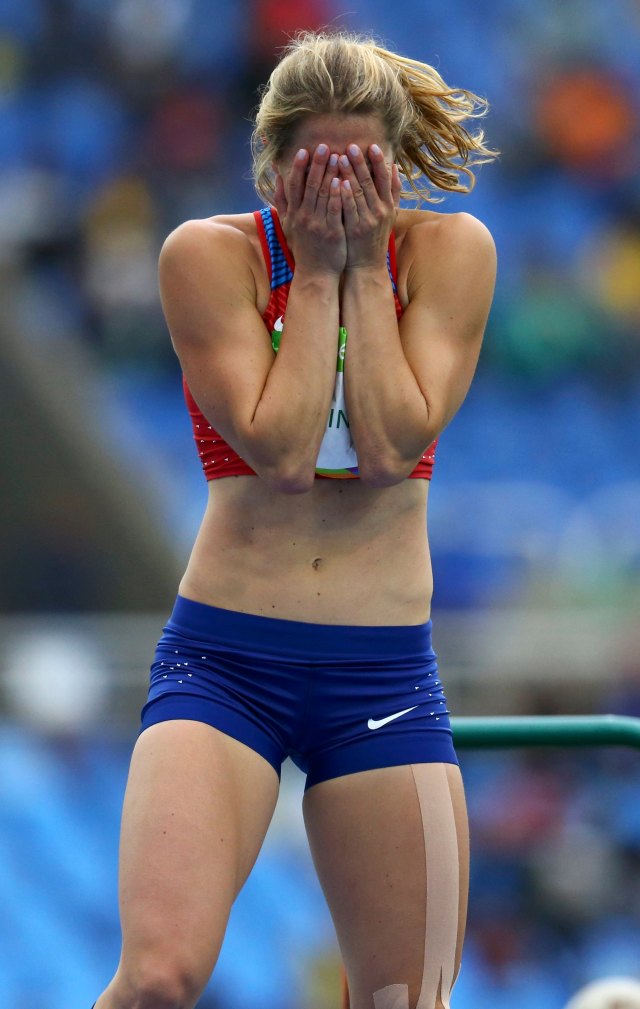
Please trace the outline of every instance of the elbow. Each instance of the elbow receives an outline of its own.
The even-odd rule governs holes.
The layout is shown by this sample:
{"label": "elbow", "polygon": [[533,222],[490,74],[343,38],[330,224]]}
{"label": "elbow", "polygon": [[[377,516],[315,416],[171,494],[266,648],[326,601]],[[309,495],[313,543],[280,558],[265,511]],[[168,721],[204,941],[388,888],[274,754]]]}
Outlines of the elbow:
{"label": "elbow", "polygon": [[249,452],[245,447],[243,456],[261,480],[273,491],[287,495],[297,495],[306,493],[313,488],[315,476],[315,462],[308,456],[304,457],[294,451],[273,450],[273,446],[258,445],[254,444]]}
{"label": "elbow", "polygon": [[385,488],[401,483],[410,476],[420,459],[412,455],[410,457],[394,448],[390,448],[385,451],[361,458],[358,451],[359,467],[359,477],[364,484],[373,488]]}
{"label": "elbow", "polygon": [[400,474],[386,469],[363,470],[359,467],[359,476],[362,483],[369,487],[376,488],[386,488],[402,482],[408,474],[404,472]]}
{"label": "elbow", "polygon": [[357,449],[359,464],[359,477],[364,484],[373,488],[383,488],[393,486],[401,483],[413,473],[420,460],[425,458],[425,444],[431,445],[435,439],[436,435],[429,439],[422,437],[418,443],[419,447],[408,445],[403,446],[388,444],[368,452]]}
{"label": "elbow", "polygon": [[264,470],[259,474],[272,489],[279,493],[287,495],[297,495],[307,493],[313,488],[315,476],[315,469],[304,468],[298,465],[286,465],[281,463],[277,466]]}
{"label": "elbow", "polygon": [[412,464],[393,463],[389,460],[381,460],[375,463],[359,464],[358,473],[361,482],[371,488],[386,488],[402,482],[411,472],[413,468]]}

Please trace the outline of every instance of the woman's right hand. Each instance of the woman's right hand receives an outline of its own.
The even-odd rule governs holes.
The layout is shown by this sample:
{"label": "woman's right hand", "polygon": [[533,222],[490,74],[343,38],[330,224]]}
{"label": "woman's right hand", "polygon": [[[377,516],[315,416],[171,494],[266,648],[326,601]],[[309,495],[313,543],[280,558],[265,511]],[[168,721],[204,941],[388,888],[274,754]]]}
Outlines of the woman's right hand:
{"label": "woman's right hand", "polygon": [[342,219],[342,203],[340,191],[338,156],[330,153],[327,145],[321,143],[312,155],[305,149],[298,150],[285,181],[278,172],[275,182],[274,204],[297,268],[306,272],[342,274],[347,260],[347,241]]}

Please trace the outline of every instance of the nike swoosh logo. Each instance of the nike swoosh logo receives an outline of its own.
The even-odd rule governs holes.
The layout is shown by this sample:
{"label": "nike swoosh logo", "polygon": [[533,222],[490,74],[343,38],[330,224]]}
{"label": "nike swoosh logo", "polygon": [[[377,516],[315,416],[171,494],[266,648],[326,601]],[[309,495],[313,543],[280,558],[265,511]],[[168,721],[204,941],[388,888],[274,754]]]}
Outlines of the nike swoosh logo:
{"label": "nike swoosh logo", "polygon": [[368,728],[372,730],[378,729],[393,720],[404,715],[418,707],[418,705],[416,705],[378,720],[371,718],[368,721]]}

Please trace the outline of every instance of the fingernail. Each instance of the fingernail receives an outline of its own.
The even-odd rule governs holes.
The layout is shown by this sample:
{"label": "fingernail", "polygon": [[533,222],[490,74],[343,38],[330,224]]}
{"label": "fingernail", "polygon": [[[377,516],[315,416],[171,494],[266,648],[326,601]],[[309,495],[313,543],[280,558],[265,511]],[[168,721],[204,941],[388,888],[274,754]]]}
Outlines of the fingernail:
{"label": "fingernail", "polygon": [[296,159],[300,161],[304,160],[306,158],[307,152],[305,149],[299,149],[296,155]]}
{"label": "fingernail", "polygon": [[319,144],[317,148],[317,152],[320,156],[324,156],[327,153],[328,149],[327,145],[323,144]]}
{"label": "fingernail", "polygon": [[343,180],[343,185],[346,190],[351,191],[351,185],[349,180]]}
{"label": "fingernail", "polygon": [[338,155],[334,153],[330,156],[329,160],[329,164],[331,167],[335,167],[337,165],[338,161]]}
{"label": "fingernail", "polygon": [[350,166],[349,158],[345,155],[341,155],[339,159],[340,163],[341,166],[346,168]]}
{"label": "fingernail", "polygon": [[330,183],[330,187],[332,190],[336,190],[339,186],[341,181],[337,178],[333,178]]}
{"label": "fingernail", "polygon": [[356,157],[359,155],[360,151],[357,145],[353,144],[351,144],[348,148],[349,153],[352,157]]}
{"label": "fingernail", "polygon": [[376,155],[378,155],[382,153],[381,149],[377,144],[373,144],[372,146],[371,144],[371,151]]}

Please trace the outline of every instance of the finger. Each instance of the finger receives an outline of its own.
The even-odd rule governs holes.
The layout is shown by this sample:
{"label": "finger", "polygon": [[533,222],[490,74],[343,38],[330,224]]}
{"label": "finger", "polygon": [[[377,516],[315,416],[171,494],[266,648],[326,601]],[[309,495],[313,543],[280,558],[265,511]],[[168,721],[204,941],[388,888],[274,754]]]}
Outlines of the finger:
{"label": "finger", "polygon": [[391,189],[393,201],[396,208],[399,206],[402,190],[402,182],[398,166],[395,162],[392,167],[391,184]]}
{"label": "finger", "polygon": [[274,205],[279,218],[281,221],[285,218],[287,211],[287,199],[286,199],[284,182],[281,175],[278,173],[275,178],[274,199]]}
{"label": "finger", "polygon": [[346,179],[341,181],[340,191],[345,230],[348,232],[358,224],[359,220],[359,214],[352,186],[350,180]]}
{"label": "finger", "polygon": [[303,196],[305,187],[305,176],[306,168],[309,157],[309,152],[305,149],[300,149],[295,156],[288,176],[286,190],[286,196],[288,203],[290,209],[295,210],[300,206]]}
{"label": "finger", "polygon": [[330,193],[331,183],[333,179],[337,176],[338,168],[338,154],[331,154],[327,162],[325,173],[318,192],[317,208],[321,212],[326,212]]}
{"label": "finger", "polygon": [[330,183],[329,190],[329,196],[327,204],[327,224],[330,231],[334,232],[338,229],[343,227],[343,203],[341,195],[341,183],[339,177],[333,177]]}
{"label": "finger", "polygon": [[302,200],[302,205],[311,212],[315,211],[317,203],[319,190],[324,176],[329,155],[329,147],[325,144],[319,144],[316,149],[311,160],[306,180],[305,188]]}
{"label": "finger", "polygon": [[[367,206],[363,191],[355,175],[352,164],[346,155],[342,155],[339,160],[341,183],[341,194],[344,191],[353,203],[352,216],[348,221],[358,220],[360,210],[366,214]],[[344,189],[346,182],[349,185]],[[348,219],[345,216],[345,225]],[[344,199],[343,201],[343,211],[344,209]],[[355,212],[355,219],[353,216]]]}
{"label": "finger", "polygon": [[351,144],[347,149],[348,158],[353,172],[353,178],[350,179],[357,205],[362,208],[362,202],[366,203],[367,207],[371,210],[377,209],[380,199],[363,153],[357,145]]}
{"label": "finger", "polygon": [[388,204],[392,204],[392,185],[391,172],[385,161],[383,151],[376,143],[369,148],[369,155],[372,167],[372,175],[377,192],[381,200]]}

